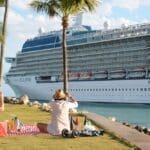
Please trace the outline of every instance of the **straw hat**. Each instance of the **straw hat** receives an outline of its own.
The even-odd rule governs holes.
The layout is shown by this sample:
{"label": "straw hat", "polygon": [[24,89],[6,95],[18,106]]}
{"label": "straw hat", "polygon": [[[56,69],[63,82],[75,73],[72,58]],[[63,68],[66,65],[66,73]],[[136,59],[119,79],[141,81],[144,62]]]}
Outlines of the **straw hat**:
{"label": "straw hat", "polygon": [[62,91],[64,90],[59,89],[57,90],[56,90],[55,94],[53,96],[54,99],[57,100],[62,100],[63,98],[63,101],[66,97],[66,94]]}

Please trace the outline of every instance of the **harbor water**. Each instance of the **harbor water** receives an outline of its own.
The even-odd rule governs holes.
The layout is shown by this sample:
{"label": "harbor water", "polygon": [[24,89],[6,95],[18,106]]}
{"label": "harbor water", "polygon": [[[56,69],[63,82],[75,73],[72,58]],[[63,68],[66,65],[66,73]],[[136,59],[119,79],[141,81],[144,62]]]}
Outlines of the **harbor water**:
{"label": "harbor water", "polygon": [[97,103],[85,102],[81,102],[80,101],[78,110],[88,112],[86,111],[96,113],[104,116],[108,118],[111,117],[115,117],[117,121],[124,123],[122,122],[124,122],[128,123],[132,125],[138,125],[144,127],[150,128],[150,105],[144,104],[133,104],[109,103]]}
{"label": "harbor water", "polygon": [[[90,102],[79,102],[79,105],[77,109],[78,111],[87,112],[91,112],[107,117],[105,118],[110,118],[114,117],[117,119],[115,120],[122,123],[124,122],[134,126],[134,125],[138,125],[142,127],[150,128],[150,104],[133,104],[115,103],[108,103]],[[43,100],[39,102],[43,102],[41,103],[45,102]]]}

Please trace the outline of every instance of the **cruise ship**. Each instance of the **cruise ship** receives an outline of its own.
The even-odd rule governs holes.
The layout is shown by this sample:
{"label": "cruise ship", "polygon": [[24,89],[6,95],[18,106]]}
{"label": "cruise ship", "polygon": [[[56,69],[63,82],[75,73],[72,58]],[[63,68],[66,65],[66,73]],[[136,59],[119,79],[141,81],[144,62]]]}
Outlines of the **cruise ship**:
{"label": "cruise ship", "polygon": [[[124,26],[114,29],[108,29],[107,23],[105,23],[105,28],[100,30],[94,30],[89,26],[79,25],[70,27],[67,31],[68,62],[69,91],[78,101],[93,102],[131,103],[143,103],[150,104],[150,23],[132,25],[128,26]],[[10,85],[16,94],[17,97],[27,94],[30,99],[50,100],[56,89],[63,88],[63,71],[62,38],[62,30],[43,33],[41,29],[38,35],[32,39],[28,39],[23,45],[21,51],[17,53],[15,58],[6,58],[7,62],[11,63],[11,67],[5,77],[6,83]]]}

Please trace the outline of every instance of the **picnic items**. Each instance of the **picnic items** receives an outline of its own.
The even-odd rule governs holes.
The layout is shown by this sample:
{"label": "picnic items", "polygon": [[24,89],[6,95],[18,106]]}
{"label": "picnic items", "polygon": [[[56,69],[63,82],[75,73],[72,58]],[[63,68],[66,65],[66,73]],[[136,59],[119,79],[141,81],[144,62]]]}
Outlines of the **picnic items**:
{"label": "picnic items", "polygon": [[101,135],[102,136],[104,132],[104,130],[103,129],[99,130],[88,130],[90,129],[86,130],[88,129],[78,130],[74,129],[69,131],[70,130],[64,129],[62,131],[62,137],[69,138],[73,138],[81,136],[81,137],[90,136],[100,136]]}
{"label": "picnic items", "polygon": [[2,137],[8,135],[10,132],[15,131],[20,132],[22,127],[23,127],[23,123],[17,118],[19,117],[14,116],[16,117],[14,117],[10,120],[5,120],[7,121],[0,122],[0,137]]}
{"label": "picnic items", "polygon": [[9,121],[8,122],[7,126],[8,124],[8,131],[15,130],[20,131],[23,126],[22,120],[21,122],[18,118],[19,117],[14,116],[16,117],[14,117]]}
{"label": "picnic items", "polygon": [[77,127],[80,124],[79,121],[78,117],[76,117],[75,121],[71,115],[70,120],[70,124],[71,128],[70,132],[68,129],[63,129],[62,132],[62,137],[67,138],[73,138],[81,136],[81,137],[88,136],[102,136],[104,134],[104,130],[102,129],[97,130],[93,124],[92,124],[90,120],[88,120],[85,116],[84,125],[82,129],[81,129]]}
{"label": "picnic items", "polygon": [[9,120],[1,122],[0,123],[0,137],[9,136],[27,135],[39,134],[40,132],[36,124],[23,124],[21,120],[16,116],[15,116]]}
{"label": "picnic items", "polygon": [[0,137],[3,137],[7,135],[7,122],[5,120],[4,122],[0,122]]}

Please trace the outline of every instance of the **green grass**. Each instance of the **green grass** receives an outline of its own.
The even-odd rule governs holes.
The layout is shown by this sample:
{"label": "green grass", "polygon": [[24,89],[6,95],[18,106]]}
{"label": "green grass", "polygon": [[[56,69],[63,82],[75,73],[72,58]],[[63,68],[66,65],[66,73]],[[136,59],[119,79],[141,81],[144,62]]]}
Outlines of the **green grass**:
{"label": "green grass", "polygon": [[[66,139],[59,136],[51,136],[47,134],[41,134],[37,135],[25,135],[21,136],[5,137],[1,137],[0,140],[0,150],[82,150],[129,150],[133,150],[134,148],[119,141],[108,134],[104,134],[103,136],[97,137],[88,137],[70,138]],[[50,118],[50,113],[41,111],[38,108],[21,105],[5,104],[5,111],[0,113],[0,121],[9,120],[10,120],[13,115],[17,116],[22,120],[24,124],[29,123],[43,122],[48,123]]]}

